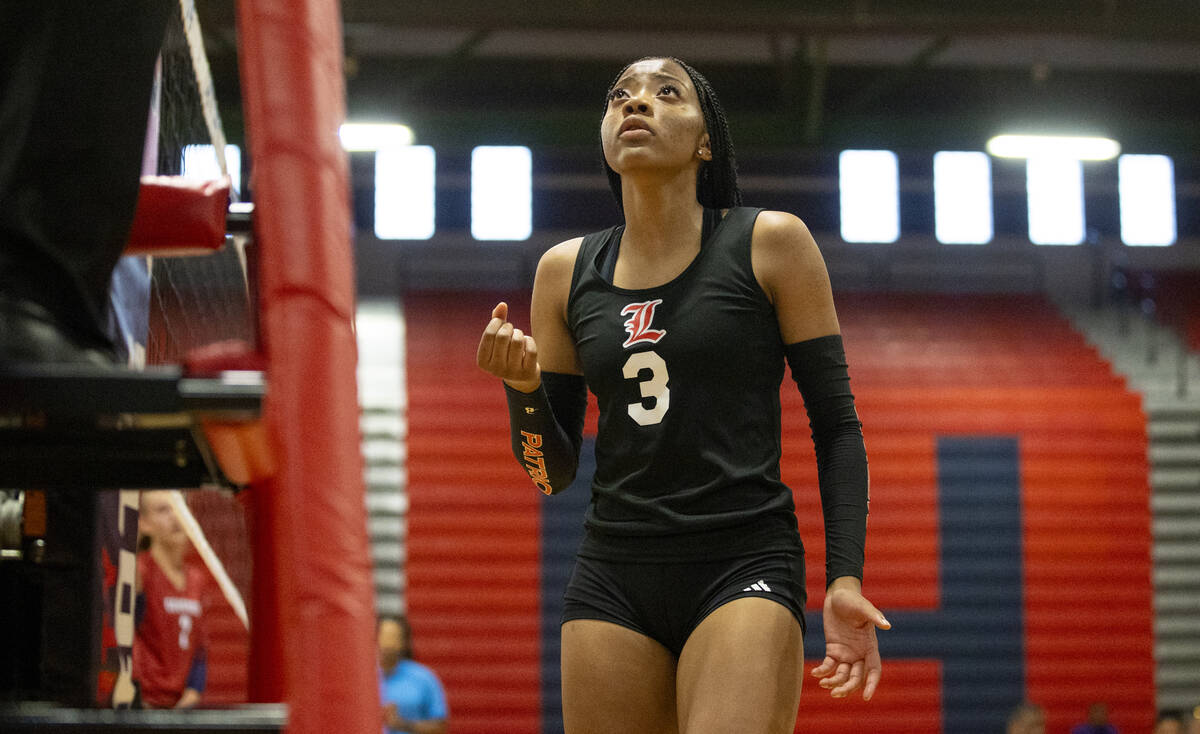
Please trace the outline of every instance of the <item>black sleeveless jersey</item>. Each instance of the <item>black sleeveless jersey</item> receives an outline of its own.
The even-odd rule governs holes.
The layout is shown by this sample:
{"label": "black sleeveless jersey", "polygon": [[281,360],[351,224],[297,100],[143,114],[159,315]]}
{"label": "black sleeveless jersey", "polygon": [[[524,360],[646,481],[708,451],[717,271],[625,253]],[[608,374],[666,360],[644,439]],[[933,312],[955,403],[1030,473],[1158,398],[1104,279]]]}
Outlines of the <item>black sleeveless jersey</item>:
{"label": "black sleeveless jersey", "polygon": [[702,246],[697,256],[679,276],[661,286],[640,290],[619,289],[601,275],[600,264],[608,248],[619,246],[623,225],[584,237],[577,256],[567,308],[567,320],[589,389],[598,397],[600,415],[596,449],[597,463],[581,555],[617,560],[685,560],[737,556],[800,547],[791,492],[780,480],[780,386],[786,361],[774,309],[755,278],[751,263],[751,235],[760,208],[731,208]]}

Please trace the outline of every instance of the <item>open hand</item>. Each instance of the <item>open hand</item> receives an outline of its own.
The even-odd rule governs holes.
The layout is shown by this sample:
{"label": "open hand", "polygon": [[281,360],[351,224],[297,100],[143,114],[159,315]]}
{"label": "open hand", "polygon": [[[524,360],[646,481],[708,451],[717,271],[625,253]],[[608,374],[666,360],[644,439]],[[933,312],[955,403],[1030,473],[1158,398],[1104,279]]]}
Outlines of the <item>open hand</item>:
{"label": "open hand", "polygon": [[820,678],[819,685],[830,691],[831,697],[844,698],[861,687],[864,701],[873,696],[881,676],[881,663],[876,634],[876,627],[887,630],[892,627],[881,612],[861,595],[858,579],[844,577],[835,580],[826,593],[823,614],[826,642],[826,655],[822,663],[811,671],[812,676]]}

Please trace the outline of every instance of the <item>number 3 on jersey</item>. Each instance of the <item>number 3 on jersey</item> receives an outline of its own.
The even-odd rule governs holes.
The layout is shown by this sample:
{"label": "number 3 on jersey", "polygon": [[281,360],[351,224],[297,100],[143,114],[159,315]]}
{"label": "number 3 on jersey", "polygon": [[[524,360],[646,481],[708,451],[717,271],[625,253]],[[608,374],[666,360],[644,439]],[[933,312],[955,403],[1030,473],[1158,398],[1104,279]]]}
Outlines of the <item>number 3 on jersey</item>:
{"label": "number 3 on jersey", "polygon": [[[670,390],[667,386],[669,379],[666,362],[655,351],[645,351],[631,354],[624,365],[623,372],[625,379],[637,379],[643,370],[650,370],[649,378],[639,380],[640,393],[643,400],[629,404],[627,409],[630,416],[638,425],[647,426],[660,423],[669,408],[670,400]],[[653,406],[649,409],[645,407],[645,398],[654,398]]]}

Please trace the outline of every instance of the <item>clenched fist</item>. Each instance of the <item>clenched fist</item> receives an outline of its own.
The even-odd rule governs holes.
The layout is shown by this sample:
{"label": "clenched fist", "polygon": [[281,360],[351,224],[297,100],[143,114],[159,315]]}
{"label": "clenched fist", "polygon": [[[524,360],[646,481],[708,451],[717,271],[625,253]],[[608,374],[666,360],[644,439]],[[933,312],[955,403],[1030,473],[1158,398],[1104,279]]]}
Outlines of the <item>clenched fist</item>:
{"label": "clenched fist", "polygon": [[510,387],[523,392],[533,392],[540,384],[540,369],[537,359],[537,345],[533,338],[527,335],[507,321],[508,307],[505,302],[499,302],[492,311],[492,318],[482,334],[477,353],[477,365],[485,371],[504,380]]}

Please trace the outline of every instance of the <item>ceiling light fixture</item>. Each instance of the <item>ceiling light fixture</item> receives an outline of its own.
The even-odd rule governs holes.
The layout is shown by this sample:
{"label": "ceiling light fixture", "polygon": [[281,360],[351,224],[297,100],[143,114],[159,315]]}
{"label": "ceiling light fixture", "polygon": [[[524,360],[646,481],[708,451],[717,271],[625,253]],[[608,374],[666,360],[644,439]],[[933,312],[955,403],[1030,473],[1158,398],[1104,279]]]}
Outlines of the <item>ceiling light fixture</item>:
{"label": "ceiling light fixture", "polygon": [[988,141],[986,148],[988,153],[995,157],[1014,158],[1029,158],[1051,156],[1082,160],[1110,160],[1120,154],[1120,146],[1117,141],[1107,138],[1094,136],[1004,134],[995,136]]}
{"label": "ceiling light fixture", "polygon": [[382,149],[411,145],[415,139],[412,130],[406,125],[390,123],[344,123],[339,130],[339,136],[344,150],[353,152],[376,151]]}

